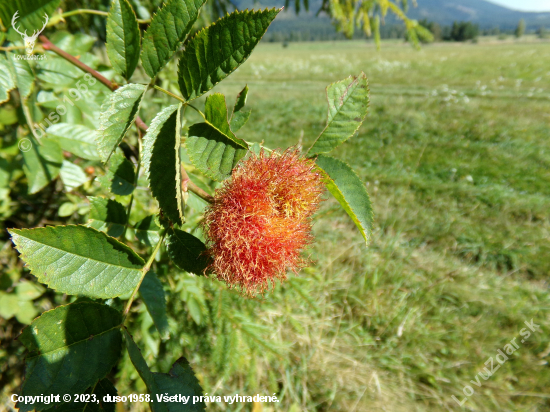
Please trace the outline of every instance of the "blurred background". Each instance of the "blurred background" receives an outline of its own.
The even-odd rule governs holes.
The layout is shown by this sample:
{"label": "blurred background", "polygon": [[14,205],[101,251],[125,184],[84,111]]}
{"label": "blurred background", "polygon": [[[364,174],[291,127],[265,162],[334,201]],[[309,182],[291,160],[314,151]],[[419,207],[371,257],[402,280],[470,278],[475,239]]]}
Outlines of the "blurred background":
{"label": "blurred background", "polygon": [[[361,15],[362,2],[298,0],[286,6],[248,61],[213,91],[225,93],[229,104],[247,83],[251,118],[238,136],[274,148],[301,143],[306,149],[324,127],[327,108],[324,91],[328,84],[363,71],[369,79],[371,98],[369,113],[358,134],[336,150],[335,156],[350,163],[367,185],[375,213],[375,234],[368,248],[350,220],[333,199],[325,202],[314,223],[316,243],[310,252],[313,264],[263,298],[247,300],[215,281],[178,271],[161,257],[157,265],[166,291],[171,339],[161,340],[145,307],[139,301],[132,316],[133,331],[152,370],[166,372],[173,361],[183,355],[188,358],[209,395],[278,393],[280,404],[209,405],[209,411],[287,411],[550,411],[550,298],[548,292],[550,263],[550,2],[544,0],[423,0],[395,3],[408,16],[405,20],[377,1]],[[71,300],[38,284],[20,262],[5,228],[89,222],[89,196],[108,195],[99,182],[106,172],[100,162],[64,154],[81,172],[67,168],[32,195],[18,140],[29,133],[19,93],[14,91],[0,109],[0,410],[13,408],[6,395],[17,392],[24,374],[24,348],[14,339],[37,314]],[[77,14],[46,28],[45,34],[55,43],[110,78],[117,80],[104,50],[105,16]],[[41,120],[84,73],[51,53],[47,60],[34,65],[28,106],[34,119]],[[61,121],[96,129],[99,107],[108,90],[99,85],[64,116]],[[232,9],[286,5],[282,1],[216,1],[209,3],[196,29]],[[122,394],[146,391],[142,382],[126,357],[110,377]],[[142,177],[138,182],[131,222],[136,222],[157,209]],[[478,378],[492,357],[515,337],[519,346],[489,379]],[[141,116],[148,124],[161,107],[172,103],[165,95],[154,93],[144,103]],[[60,13],[81,9],[109,10],[108,0],[62,1]],[[161,3],[155,0],[130,0],[140,19],[148,20]],[[204,203],[189,202],[187,229],[200,236],[198,224]],[[179,94],[173,60],[157,81],[165,88]],[[127,228],[125,238],[139,252],[148,250],[136,241],[134,228]],[[542,328],[526,338],[519,333],[531,319]],[[17,44],[18,36],[8,31],[2,45]],[[201,186],[211,191],[216,184],[197,174]],[[144,407],[118,404],[119,411]],[[199,120],[187,112],[189,124]],[[130,196],[116,196],[125,205]],[[143,81],[139,70],[132,81]]]}

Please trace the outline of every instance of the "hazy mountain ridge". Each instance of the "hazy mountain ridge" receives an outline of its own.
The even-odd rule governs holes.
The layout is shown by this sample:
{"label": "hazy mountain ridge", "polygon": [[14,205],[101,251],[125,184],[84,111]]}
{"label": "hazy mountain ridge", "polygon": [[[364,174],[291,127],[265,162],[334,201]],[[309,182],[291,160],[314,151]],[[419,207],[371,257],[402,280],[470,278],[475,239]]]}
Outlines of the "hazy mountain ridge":
{"label": "hazy mountain ridge", "polygon": [[[443,26],[451,25],[455,21],[470,21],[478,25],[482,29],[488,29],[498,27],[502,30],[509,30],[516,27],[520,19],[525,19],[527,30],[533,30],[543,26],[550,28],[550,12],[523,12],[514,10],[483,0],[417,0],[418,7],[408,7],[407,16],[416,20],[427,19]],[[280,13],[270,29],[271,32],[282,31],[286,32],[291,31],[302,32],[310,30],[318,30],[321,26],[327,30],[334,31],[327,15],[317,17],[315,16],[322,4],[322,0],[309,0],[309,12],[304,12],[303,1],[300,13],[297,17],[292,0],[287,10]],[[239,0],[235,2],[240,9],[249,8],[281,7],[285,4],[284,0]],[[399,23],[398,19],[388,13],[386,20],[386,26]]]}

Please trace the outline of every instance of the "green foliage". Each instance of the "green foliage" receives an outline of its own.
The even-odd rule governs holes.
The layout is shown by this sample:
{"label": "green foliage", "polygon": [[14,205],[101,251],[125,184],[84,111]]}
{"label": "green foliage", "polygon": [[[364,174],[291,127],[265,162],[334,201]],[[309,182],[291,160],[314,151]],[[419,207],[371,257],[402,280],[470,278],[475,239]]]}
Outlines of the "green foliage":
{"label": "green foliage", "polygon": [[159,231],[160,231],[160,227],[157,222],[154,215],[150,215],[139,221],[135,226],[135,231],[137,239],[141,242],[150,247],[154,246],[159,242],[160,238]]}
{"label": "green foliage", "polygon": [[9,92],[15,88],[16,86],[13,76],[10,69],[9,70],[8,61],[6,57],[0,54],[0,103],[6,103],[9,99]]}
{"label": "green foliage", "polygon": [[114,151],[120,143],[130,127],[132,126],[135,120],[144,94],[148,86],[137,84],[129,84],[118,89],[106,98],[101,107],[101,111],[100,124],[96,139],[97,147],[103,162],[107,162]]}
{"label": "green foliage", "polygon": [[32,145],[31,150],[23,152],[24,165],[23,168],[29,182],[28,187],[29,194],[33,194],[40,191],[59,175],[63,161],[63,157],[61,148],[54,140],[46,139],[42,139],[39,145]]}
{"label": "green foliage", "polygon": [[91,209],[90,210],[89,221],[88,225],[93,228],[104,232],[113,237],[119,237],[124,233],[127,222],[127,218],[126,211],[123,205],[113,200],[100,197],[89,197]]}
{"label": "green foliage", "polygon": [[201,8],[204,4],[206,0],[169,0],[162,7],[153,17],[150,25],[144,35],[143,45],[143,49],[141,57],[144,70],[151,78],[155,77],[158,73],[166,64],[181,45],[188,35],[194,23],[197,19]]}
{"label": "green foliage", "polygon": [[[83,393],[106,375],[119,359],[122,342],[122,336],[119,328],[121,317],[119,312],[107,306],[95,302],[84,301],[58,307],[43,314],[21,333],[18,339],[30,353],[26,359],[27,365],[24,383],[21,390],[21,396],[53,395]],[[62,403],[63,401],[51,404],[40,401],[33,404],[23,403],[16,404],[20,411],[42,410]]]}
{"label": "green foliage", "polygon": [[14,0],[0,3],[0,18],[4,27],[10,28],[13,15],[18,11],[17,27],[20,25],[20,31],[25,31],[25,29],[32,33],[33,31],[41,28],[44,23],[44,15],[52,16],[60,3],[60,0],[36,0],[32,1],[18,0]]}
{"label": "green foliage", "polygon": [[478,36],[479,30],[478,26],[470,22],[453,22],[452,26],[449,33],[443,36],[444,40],[448,40],[462,42],[475,39]]}
{"label": "green foliage", "polygon": [[168,254],[176,266],[183,270],[194,273],[197,275],[202,275],[208,263],[208,260],[204,254],[206,248],[202,241],[201,241],[194,236],[186,232],[176,229],[170,231],[166,241]]}
{"label": "green foliage", "polygon": [[326,184],[327,188],[340,204],[356,225],[367,243],[368,243],[372,235],[373,215],[372,206],[364,184],[354,171],[344,162],[329,156],[320,155],[316,160],[317,165],[321,168],[328,178]]}
{"label": "green foliage", "polygon": [[162,339],[169,339],[169,332],[168,321],[166,311],[166,301],[163,287],[155,272],[149,271],[144,278],[139,290],[141,296],[148,310]]}
{"label": "green foliage", "polygon": [[523,36],[525,32],[526,26],[525,21],[524,19],[520,19],[514,33],[517,39]]}
{"label": "green foliage", "polygon": [[107,37],[106,50],[113,68],[126,79],[130,79],[138,63],[139,59],[141,40],[137,19],[132,8],[128,0],[113,0],[107,21]]}
{"label": "green foliage", "polygon": [[270,24],[280,11],[275,9],[260,11],[251,11],[235,12],[219,20],[215,23],[201,31],[189,41],[179,63],[178,70],[178,79],[180,90],[185,100],[190,101],[200,96],[208,91],[238,68],[249,56],[258,43]]}
{"label": "green foliage", "polygon": [[126,159],[122,154],[114,153],[111,157],[109,164],[109,167],[105,175],[98,178],[101,184],[114,194],[119,195],[129,195],[135,190],[135,172],[132,163]]}
{"label": "green foliage", "polygon": [[365,74],[361,73],[359,77],[350,77],[346,79],[328,86],[326,92],[329,107],[327,125],[308,152],[309,157],[317,154],[329,152],[355,134],[361,125],[367,113],[369,100],[368,95],[368,82]]}
{"label": "green foliage", "polygon": [[192,400],[194,396],[198,396],[202,395],[202,390],[188,362],[185,358],[181,358],[176,361],[168,374],[151,372],[139,349],[125,328],[123,332],[130,357],[133,364],[146,385],[151,397],[154,401],[150,403],[151,408],[153,412],[174,411],[179,410],[195,412],[204,411],[206,405],[202,402],[184,405],[180,402],[173,402],[166,400],[159,402],[156,401],[156,394],[169,397],[175,395],[190,396]]}
{"label": "green foliage", "polygon": [[91,160],[98,160],[100,159],[95,140],[95,130],[89,128],[83,125],[68,123],[58,123],[48,127],[47,132],[48,138],[58,143],[61,149],[69,152],[81,158]]}
{"label": "green foliage", "polygon": [[7,53],[7,65],[10,72],[20,93],[21,97],[25,99],[29,96],[32,90],[35,78],[35,77],[28,62],[24,60],[15,59],[15,58],[13,53]]}
{"label": "green foliage", "polygon": [[[95,385],[84,392],[85,395],[90,394],[96,396],[88,398],[91,400],[82,402],[80,396],[76,402],[75,400],[65,403],[54,409],[50,409],[47,411],[64,412],[115,412],[116,408],[116,404],[113,402],[105,402],[103,399],[107,396],[113,397],[117,396],[118,392],[111,382],[107,379],[100,379]],[[86,396],[84,399],[88,399]],[[95,398],[96,402],[93,401]]]}
{"label": "green foliage", "polygon": [[230,126],[231,130],[235,133],[239,131],[246,123],[250,117],[251,111],[250,109],[244,109],[249,89],[247,85],[237,96],[235,106],[234,106],[230,121]]}
{"label": "green foliage", "polygon": [[19,230],[11,228],[12,239],[21,256],[37,279],[51,288],[63,293],[86,296],[92,298],[112,298],[127,293],[135,288],[141,275],[143,264],[143,260],[127,246],[97,230],[81,226],[57,226],[51,227]]}
{"label": "green foliage", "polygon": [[179,148],[181,144],[181,126],[180,113],[182,104],[167,107],[156,116],[153,120],[144,139],[142,164],[153,195],[158,201],[161,209],[165,215],[178,225],[183,223],[183,203],[181,191],[181,165]]}

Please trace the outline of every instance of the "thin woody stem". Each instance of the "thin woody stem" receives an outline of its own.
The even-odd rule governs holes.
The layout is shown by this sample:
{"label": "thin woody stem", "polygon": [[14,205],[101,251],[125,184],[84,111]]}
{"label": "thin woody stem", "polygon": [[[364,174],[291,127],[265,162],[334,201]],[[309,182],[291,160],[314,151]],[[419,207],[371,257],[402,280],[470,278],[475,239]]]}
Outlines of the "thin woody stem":
{"label": "thin woody stem", "polygon": [[[61,14],[61,18],[70,17],[75,15],[86,14],[91,14],[103,16],[107,17],[108,16],[108,12],[98,10],[88,9],[77,9],[72,11]],[[137,19],[137,22],[141,24],[145,24],[150,23],[150,20],[143,20]]]}
{"label": "thin woody stem", "polygon": [[[186,171],[182,165],[181,169],[182,185],[186,182],[186,187],[192,192],[204,200],[210,203],[214,203],[214,197],[209,194],[201,188],[191,181]],[[186,191],[185,189],[184,187],[184,191]]]}
{"label": "thin woody stem", "polygon": [[158,252],[162,243],[163,243],[165,237],[165,233],[161,233],[160,238],[153,251],[146,264],[142,270],[142,274],[138,283],[134,289],[127,303],[123,313],[123,317],[122,324],[124,324],[136,294],[139,289],[142,282],[144,278],[149,271]]}

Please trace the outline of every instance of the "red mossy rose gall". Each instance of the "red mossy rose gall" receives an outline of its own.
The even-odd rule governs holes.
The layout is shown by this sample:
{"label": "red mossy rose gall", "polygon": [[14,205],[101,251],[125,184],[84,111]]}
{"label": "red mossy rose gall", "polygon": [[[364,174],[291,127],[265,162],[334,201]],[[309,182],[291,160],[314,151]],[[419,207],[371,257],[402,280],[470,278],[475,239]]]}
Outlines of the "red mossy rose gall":
{"label": "red mossy rose gall", "polygon": [[232,177],[216,192],[214,201],[205,212],[204,227],[211,264],[207,269],[207,273],[212,273],[231,287],[239,287],[244,294],[251,295],[264,292],[274,285],[276,279],[285,280],[287,270],[298,271],[308,262],[300,253],[312,242],[311,227],[311,217],[318,208],[324,188],[322,175],[317,171],[314,161],[301,156],[297,149],[291,148],[283,152],[275,151],[268,155],[262,150],[258,156],[253,154],[233,171]]}

